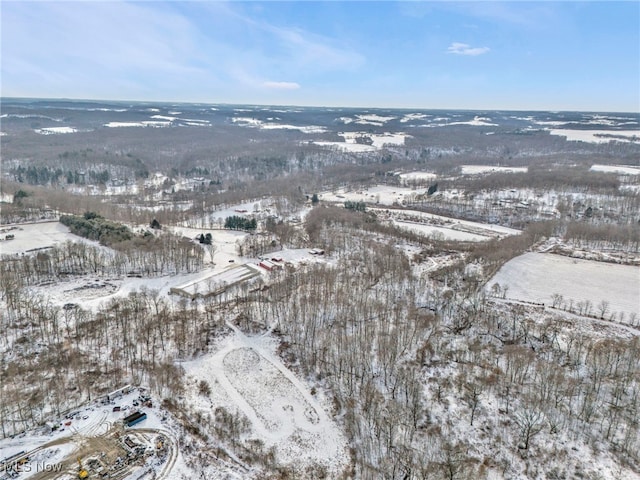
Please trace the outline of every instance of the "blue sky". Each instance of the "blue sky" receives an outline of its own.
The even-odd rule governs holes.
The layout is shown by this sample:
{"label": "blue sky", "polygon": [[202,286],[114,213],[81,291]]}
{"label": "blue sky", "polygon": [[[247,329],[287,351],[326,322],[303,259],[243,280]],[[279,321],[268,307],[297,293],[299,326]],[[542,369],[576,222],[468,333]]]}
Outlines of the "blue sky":
{"label": "blue sky", "polygon": [[191,102],[378,107],[537,110],[640,111],[640,2],[614,2],[362,2],[228,2],[74,1],[0,1],[1,29],[1,96]]}

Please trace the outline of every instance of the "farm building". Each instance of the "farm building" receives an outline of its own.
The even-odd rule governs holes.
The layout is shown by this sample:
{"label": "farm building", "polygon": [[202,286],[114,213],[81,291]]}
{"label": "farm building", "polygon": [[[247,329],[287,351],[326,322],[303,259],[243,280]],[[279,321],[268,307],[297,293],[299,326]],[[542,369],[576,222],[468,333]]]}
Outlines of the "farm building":
{"label": "farm building", "polygon": [[116,399],[114,398],[119,398],[126,394],[127,394],[133,390],[133,389],[132,385],[128,384],[121,388],[113,391],[104,396],[107,401],[110,401]]}
{"label": "farm building", "polygon": [[123,424],[128,427],[130,427],[137,424],[141,422],[147,418],[147,414],[139,411],[138,411],[129,415],[123,419]]}
{"label": "farm building", "polygon": [[206,298],[224,293],[230,288],[245,282],[259,275],[259,271],[255,267],[253,268],[245,264],[231,267],[223,271],[195,281],[176,287],[170,288],[170,293],[180,295],[191,299],[202,298]]}
{"label": "farm building", "polygon": [[279,266],[268,260],[262,260],[258,265],[268,271],[271,271],[275,269]]}

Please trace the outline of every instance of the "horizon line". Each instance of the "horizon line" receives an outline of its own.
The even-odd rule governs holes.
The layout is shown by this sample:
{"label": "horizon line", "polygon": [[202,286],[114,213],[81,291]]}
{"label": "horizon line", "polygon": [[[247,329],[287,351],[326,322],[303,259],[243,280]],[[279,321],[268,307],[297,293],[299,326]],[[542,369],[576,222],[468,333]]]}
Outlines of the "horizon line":
{"label": "horizon line", "polygon": [[355,109],[400,110],[420,110],[443,111],[457,111],[480,112],[484,111],[503,112],[553,112],[576,113],[618,113],[640,115],[640,108],[636,111],[612,110],[588,110],[564,109],[552,108],[548,109],[498,108],[472,108],[450,107],[425,107],[417,106],[413,107],[346,105],[315,105],[254,103],[250,102],[244,103],[222,102],[188,101],[153,100],[140,100],[85,98],[57,97],[32,97],[10,96],[0,96],[0,106],[5,99],[16,100],[36,100],[82,102],[112,103],[140,103],[178,105],[242,106],[300,108],[330,108]]}

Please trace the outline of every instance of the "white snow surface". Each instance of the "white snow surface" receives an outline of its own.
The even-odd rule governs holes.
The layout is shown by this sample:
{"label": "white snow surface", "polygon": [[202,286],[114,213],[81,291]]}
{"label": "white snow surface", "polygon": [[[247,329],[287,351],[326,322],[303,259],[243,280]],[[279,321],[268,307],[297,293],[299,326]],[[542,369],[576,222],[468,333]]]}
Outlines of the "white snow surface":
{"label": "white snow surface", "polygon": [[[343,132],[337,134],[344,138],[344,142],[320,141],[312,142],[317,145],[337,148],[341,150],[355,153],[370,152],[376,151],[388,145],[395,146],[400,146],[405,144],[405,140],[409,135],[402,133],[389,133],[375,134],[364,132]],[[357,139],[362,137],[371,139],[371,145],[367,144],[357,143]]]}
{"label": "white snow surface", "polygon": [[591,166],[590,170],[595,172],[616,173],[624,175],[640,175],[640,166],[620,165],[609,165],[595,164]]}
{"label": "white snow surface", "polygon": [[438,177],[435,173],[420,171],[415,171],[413,172],[409,172],[400,174],[399,176],[403,182],[418,180],[432,180]]}
{"label": "white snow surface", "polygon": [[406,123],[410,121],[418,120],[427,118],[430,116],[426,114],[416,113],[411,113],[409,114],[405,114],[400,120],[401,123]]}
{"label": "white snow surface", "polygon": [[43,135],[60,134],[71,133],[75,133],[78,131],[75,127],[65,126],[59,127],[46,127],[34,130],[35,132]]}
{"label": "white snow surface", "polygon": [[42,222],[26,224],[4,225],[0,228],[0,238],[4,239],[6,234],[12,234],[16,237],[12,240],[0,240],[0,255],[11,255],[22,254],[37,249],[42,249],[65,243],[67,241],[80,241],[97,245],[97,243],[77,236],[71,233],[68,227],[56,221],[51,222]]}
{"label": "white snow surface", "polygon": [[494,237],[501,237],[521,234],[520,230],[502,226],[452,218],[448,217],[415,210],[386,210],[375,208],[371,210],[382,216],[390,216],[395,224],[403,228],[407,228],[423,234],[430,235],[436,232],[442,233],[444,237],[451,240],[466,241],[478,241],[487,240]]}
{"label": "white snow surface", "polygon": [[383,126],[386,122],[398,118],[395,116],[383,116],[375,114],[356,114],[355,118],[349,117],[341,117],[336,120],[346,124],[354,123],[364,125]]}
{"label": "white snow surface", "polygon": [[324,192],[319,194],[319,198],[324,201],[343,202],[347,200],[354,201],[363,201],[369,203],[378,203],[382,205],[391,205],[395,203],[400,203],[404,198],[408,198],[419,193],[424,193],[424,188],[421,192],[407,187],[400,187],[384,185],[378,185],[376,186],[358,191],[347,191],[344,189],[338,189],[333,192]]}
{"label": "white snow surface", "polygon": [[231,122],[248,127],[255,127],[266,130],[274,130],[281,129],[298,130],[303,133],[309,134],[326,132],[326,128],[321,126],[316,126],[312,125],[308,126],[299,126],[284,124],[280,124],[272,122],[264,122],[258,119],[250,117],[234,117]]}
{"label": "white snow surface", "polygon": [[374,147],[381,148],[386,145],[404,145],[406,139],[409,135],[402,133],[392,133],[372,134],[364,132],[346,132],[337,134],[343,137],[346,143],[356,144],[356,138],[365,137],[371,138]]}
{"label": "white snow surface", "polygon": [[461,174],[474,175],[495,172],[511,173],[520,172],[527,172],[529,168],[525,167],[510,167],[487,165],[461,165]]}
{"label": "white snow surface", "polygon": [[156,121],[152,121],[130,122],[109,122],[103,125],[106,127],[113,128],[141,127],[152,127],[156,128],[167,127],[171,126],[172,121],[161,120]]}
{"label": "white snow surface", "polygon": [[356,153],[371,152],[375,151],[378,149],[371,145],[341,142],[321,141],[315,141],[314,144],[321,146],[336,148],[336,149],[348,152]]}
{"label": "white snow surface", "polygon": [[489,239],[489,237],[469,232],[456,230],[452,228],[438,226],[411,222],[395,221],[394,219],[393,224],[401,228],[412,231],[419,234],[427,236],[441,237],[443,240],[458,241],[470,241],[474,242],[481,241],[485,241]]}
{"label": "white snow surface", "polygon": [[548,131],[552,135],[565,136],[567,141],[579,141],[591,143],[607,143],[613,141],[623,142],[640,143],[640,130],[582,130],[560,129],[552,129]]}
{"label": "white snow surface", "polygon": [[433,121],[444,121],[444,123],[433,123],[425,126],[432,127],[442,127],[456,125],[482,126],[499,126],[495,123],[491,123],[492,119],[485,117],[475,116],[473,120],[465,121],[448,122],[449,118],[434,118]]}
{"label": "white snow surface", "polygon": [[627,318],[632,314],[640,315],[640,266],[621,265],[573,258],[552,254],[530,252],[513,259],[503,266],[487,284],[489,288],[496,283],[503,287],[508,286],[507,297],[550,305],[554,294],[561,294],[566,302],[573,301],[574,305],[578,302],[590,301],[594,311],[603,300],[609,302],[609,312],[623,313]]}
{"label": "white snow surface", "polygon": [[212,413],[219,405],[231,412],[240,411],[250,420],[252,429],[249,438],[256,438],[264,442],[266,447],[275,447],[278,460],[284,464],[295,465],[299,471],[304,471],[304,466],[314,463],[323,465],[329,470],[331,479],[344,469],[348,463],[347,442],[342,432],[326,412],[320,394],[312,395],[307,386],[294,375],[280,360],[275,353],[277,341],[268,335],[250,337],[234,328],[234,334],[221,341],[216,352],[182,364],[188,376],[188,383],[196,384],[203,380],[208,381],[212,391],[210,397],[204,398],[195,387],[187,389],[187,401],[206,413]]}

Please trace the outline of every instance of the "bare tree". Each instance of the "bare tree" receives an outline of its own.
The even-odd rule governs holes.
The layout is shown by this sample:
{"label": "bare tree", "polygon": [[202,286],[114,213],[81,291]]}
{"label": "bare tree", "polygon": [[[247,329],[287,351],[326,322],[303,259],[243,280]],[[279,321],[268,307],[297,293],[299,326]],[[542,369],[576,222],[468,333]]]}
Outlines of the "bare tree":
{"label": "bare tree", "polygon": [[544,415],[538,410],[530,406],[524,406],[515,416],[515,421],[519,428],[519,432],[521,441],[521,448],[527,450],[530,445],[531,439],[542,431],[544,424]]}

